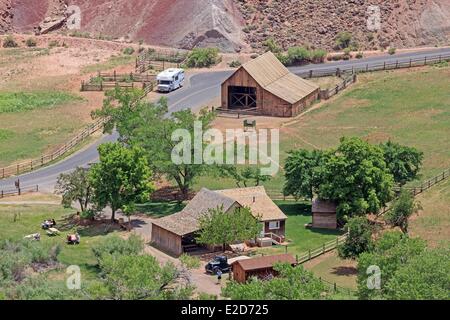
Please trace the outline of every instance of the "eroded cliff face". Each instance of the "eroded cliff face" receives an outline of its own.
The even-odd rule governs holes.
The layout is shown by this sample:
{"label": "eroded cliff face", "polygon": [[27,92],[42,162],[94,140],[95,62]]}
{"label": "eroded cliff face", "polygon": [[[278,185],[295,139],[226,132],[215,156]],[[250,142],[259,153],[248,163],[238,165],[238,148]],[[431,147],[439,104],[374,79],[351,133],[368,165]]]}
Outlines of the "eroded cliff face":
{"label": "eroded cliff face", "polygon": [[[333,49],[337,34],[342,31],[348,31],[352,33],[354,39],[362,49],[377,49],[381,47],[394,46],[398,48],[426,45],[450,45],[450,0],[398,0],[394,1],[376,0],[285,0],[281,1],[271,0],[236,0],[247,24],[246,29],[246,41],[257,48],[269,37],[273,37],[285,48],[295,45],[309,45],[320,48]],[[377,6],[380,14],[380,30],[370,30],[367,25],[368,18],[373,16],[373,11],[369,10],[369,6]]]}
{"label": "eroded cliff face", "polygon": [[102,33],[117,37],[127,36],[131,39],[142,39],[150,43],[172,46],[177,46],[189,49],[199,46],[215,45],[226,51],[230,51],[240,48],[243,43],[240,32],[244,23],[240,17],[240,12],[236,9],[232,0],[157,0],[150,1],[146,0],[126,0],[122,1],[100,0],[73,0],[68,3],[80,6],[82,13],[82,29],[94,33]]}
{"label": "eroded cliff face", "polygon": [[[76,5],[81,9],[81,31],[97,35],[103,35],[134,40],[143,40],[150,44],[171,46],[189,49],[195,47],[216,46],[225,51],[236,51],[249,48],[260,49],[266,39],[273,37],[285,48],[295,45],[309,45],[320,48],[333,49],[337,34],[342,31],[350,31],[361,49],[377,49],[381,47],[393,46],[400,48],[427,45],[450,45],[450,0],[398,0],[394,1],[376,0],[122,0],[0,0],[0,32],[31,32],[45,21],[50,24],[64,16],[67,6]],[[378,5],[381,16],[381,29],[374,31],[367,29],[368,9],[369,5]]]}

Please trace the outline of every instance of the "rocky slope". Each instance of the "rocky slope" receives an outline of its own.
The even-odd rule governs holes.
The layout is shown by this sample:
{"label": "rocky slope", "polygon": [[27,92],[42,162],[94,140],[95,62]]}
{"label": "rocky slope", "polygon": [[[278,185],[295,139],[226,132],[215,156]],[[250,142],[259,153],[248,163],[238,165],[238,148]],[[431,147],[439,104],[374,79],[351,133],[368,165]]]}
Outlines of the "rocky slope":
{"label": "rocky slope", "polygon": [[[285,48],[295,45],[308,45],[329,50],[333,48],[337,34],[342,31],[350,31],[355,41],[361,49],[374,49],[391,46],[399,48],[428,45],[450,45],[450,0],[255,0],[0,0],[0,33],[13,32],[30,32],[43,23],[51,24],[59,21],[64,16],[67,6],[72,5],[80,6],[81,12],[81,31],[97,35],[106,35],[118,38],[128,38],[134,40],[143,40],[152,44],[172,46],[190,49],[196,46],[216,46],[225,51],[238,51],[253,46],[255,50],[261,49],[261,43],[272,36]],[[369,5],[377,5],[380,10],[381,26],[379,30],[372,31],[367,29],[368,9]]]}
{"label": "rocky slope", "polygon": [[[262,42],[268,38],[273,37],[285,48],[295,45],[309,45],[320,48],[333,49],[338,33],[344,31],[351,32],[355,41],[361,49],[377,49],[381,47],[393,46],[399,48],[427,45],[450,45],[450,0],[344,0],[340,1],[320,0],[237,0],[248,26],[244,30],[246,34],[246,41],[259,49]],[[375,6],[379,7],[380,26],[379,30],[369,30],[367,22],[369,17],[373,17],[373,11],[369,11],[369,6]]]}

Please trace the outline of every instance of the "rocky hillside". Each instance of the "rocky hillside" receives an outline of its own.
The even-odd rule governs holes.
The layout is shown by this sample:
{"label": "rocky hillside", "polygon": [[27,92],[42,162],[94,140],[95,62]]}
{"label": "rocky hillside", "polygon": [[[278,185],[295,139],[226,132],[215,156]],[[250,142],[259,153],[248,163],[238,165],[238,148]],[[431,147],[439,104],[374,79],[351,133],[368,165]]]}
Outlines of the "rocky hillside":
{"label": "rocky hillside", "polygon": [[[275,38],[278,43],[285,48],[296,45],[308,45],[329,50],[333,49],[337,35],[343,31],[351,32],[355,43],[362,49],[374,49],[391,46],[399,48],[428,45],[450,45],[450,0],[397,0],[393,1],[377,0],[342,0],[337,1],[321,0],[236,0],[247,24],[244,29],[246,41],[256,48],[260,48],[262,42],[271,37]],[[367,24],[368,18],[373,16],[373,11],[368,10],[369,6],[378,5],[380,16],[380,30],[369,30]]]}
{"label": "rocky hillside", "polygon": [[[19,32],[65,30],[64,20],[67,16],[67,6],[75,5],[81,8],[81,32],[88,32],[92,35],[102,35],[133,40],[142,40],[152,44],[172,46],[188,49],[198,46],[216,46],[225,51],[238,51],[245,49],[259,50],[266,39],[273,37],[285,48],[295,45],[308,45],[319,48],[333,49],[337,35],[343,31],[352,32],[354,45],[362,49],[377,49],[390,46],[400,48],[427,45],[450,45],[450,0],[261,0],[0,0],[0,33]],[[368,8],[371,4],[379,7],[381,22],[379,30],[372,31],[367,28]]]}

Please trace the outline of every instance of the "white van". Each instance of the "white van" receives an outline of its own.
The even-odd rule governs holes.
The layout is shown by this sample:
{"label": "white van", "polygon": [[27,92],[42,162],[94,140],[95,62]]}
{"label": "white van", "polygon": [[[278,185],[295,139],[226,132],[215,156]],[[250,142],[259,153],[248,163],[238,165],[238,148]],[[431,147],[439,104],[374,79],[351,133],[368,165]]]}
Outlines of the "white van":
{"label": "white van", "polygon": [[157,88],[159,92],[170,92],[179,88],[183,85],[185,78],[185,73],[183,69],[172,68],[165,70],[157,75]]}

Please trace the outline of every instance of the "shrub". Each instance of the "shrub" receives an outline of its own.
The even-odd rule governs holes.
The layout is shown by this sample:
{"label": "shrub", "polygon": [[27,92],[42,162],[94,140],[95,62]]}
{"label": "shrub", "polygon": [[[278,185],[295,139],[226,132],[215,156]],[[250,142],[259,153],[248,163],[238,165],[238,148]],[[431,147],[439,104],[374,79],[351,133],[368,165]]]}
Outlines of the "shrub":
{"label": "shrub", "polygon": [[394,55],[396,52],[396,48],[391,47],[391,48],[388,49],[389,56],[390,55]]}
{"label": "shrub", "polygon": [[195,67],[200,68],[209,67],[216,64],[220,61],[219,53],[219,49],[215,48],[196,48],[191,52],[190,52],[187,58],[186,63],[187,67],[191,67],[191,68]]}
{"label": "shrub", "polygon": [[316,49],[311,52],[311,61],[314,63],[323,63],[325,60],[328,54],[326,50],[320,49]]}
{"label": "shrub", "polygon": [[354,56],[358,59],[362,59],[364,55],[363,56],[363,52],[359,52]]}
{"label": "shrub", "polygon": [[18,47],[18,45],[13,36],[10,35],[6,37],[3,42],[3,47],[6,48],[14,48]]}
{"label": "shrub", "polygon": [[135,49],[131,47],[126,47],[128,48],[124,48],[122,52],[122,53],[126,55],[130,55],[134,54],[135,50]]}
{"label": "shrub", "polygon": [[311,60],[311,54],[306,48],[302,47],[292,47],[288,49],[287,58],[287,64],[291,65],[300,64],[307,62]]}
{"label": "shrub", "polygon": [[349,235],[346,240],[344,244],[342,244],[338,247],[338,251],[339,257],[344,259],[349,258],[354,259],[364,252],[369,251],[372,247],[372,232],[371,227],[366,217],[354,217],[350,218],[346,226],[349,232]]}
{"label": "shrub", "polygon": [[263,46],[266,48],[266,52],[270,51],[274,53],[279,53],[282,51],[281,47],[277,44],[274,38],[270,38],[263,42]]}
{"label": "shrub", "polygon": [[34,38],[30,38],[26,40],[26,43],[27,47],[36,47],[37,45],[37,43],[35,39]]}
{"label": "shrub", "polygon": [[232,68],[236,68],[241,66],[242,64],[241,62],[237,60],[234,60],[228,65]]}
{"label": "shrub", "polygon": [[352,39],[352,35],[350,32],[346,31],[342,32],[341,32],[337,35],[336,42],[336,47],[339,49],[344,49],[349,47]]}
{"label": "shrub", "polygon": [[139,254],[143,251],[144,245],[143,239],[136,235],[131,235],[127,240],[123,239],[116,235],[112,235],[105,238],[99,243],[92,247],[92,250],[99,262],[103,259],[105,255],[135,255]]}
{"label": "shrub", "polygon": [[60,45],[58,41],[57,40],[53,40],[49,42],[48,45],[49,48],[54,48],[59,46]]}

